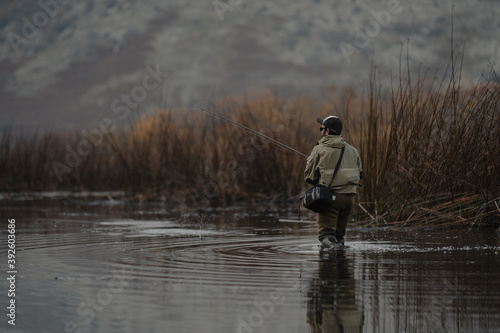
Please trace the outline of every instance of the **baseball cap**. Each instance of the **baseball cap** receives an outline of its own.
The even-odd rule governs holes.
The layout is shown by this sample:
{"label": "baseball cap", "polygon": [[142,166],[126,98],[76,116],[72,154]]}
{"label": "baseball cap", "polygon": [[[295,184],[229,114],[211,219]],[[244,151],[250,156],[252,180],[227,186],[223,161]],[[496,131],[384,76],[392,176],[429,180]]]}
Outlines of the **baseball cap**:
{"label": "baseball cap", "polygon": [[336,135],[340,135],[342,131],[342,122],[339,117],[333,116],[329,116],[325,118],[317,118],[317,122],[329,129]]}

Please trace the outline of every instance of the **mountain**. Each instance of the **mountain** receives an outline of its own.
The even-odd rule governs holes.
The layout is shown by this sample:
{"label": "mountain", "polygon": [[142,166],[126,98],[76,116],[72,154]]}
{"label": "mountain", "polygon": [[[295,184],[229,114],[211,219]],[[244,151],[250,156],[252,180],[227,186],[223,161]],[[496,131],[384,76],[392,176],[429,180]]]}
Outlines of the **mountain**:
{"label": "mountain", "polygon": [[125,123],[133,121],[139,114],[153,112],[162,107],[190,107],[195,104],[203,106],[229,94],[243,95],[250,89],[271,89],[284,96],[312,93],[322,95],[328,87],[349,85],[360,87],[367,78],[373,61],[388,85],[388,77],[398,74],[402,58],[404,68],[407,56],[414,70],[419,68],[431,78],[444,76],[450,57],[453,16],[453,43],[457,55],[464,50],[462,81],[467,84],[487,79],[488,68],[497,69],[500,52],[498,40],[500,26],[498,1],[460,0],[375,0],[371,1],[277,0],[272,2],[259,0],[166,1],[154,0],[37,0],[0,1],[0,125],[26,131],[71,128],[92,128],[105,118]]}

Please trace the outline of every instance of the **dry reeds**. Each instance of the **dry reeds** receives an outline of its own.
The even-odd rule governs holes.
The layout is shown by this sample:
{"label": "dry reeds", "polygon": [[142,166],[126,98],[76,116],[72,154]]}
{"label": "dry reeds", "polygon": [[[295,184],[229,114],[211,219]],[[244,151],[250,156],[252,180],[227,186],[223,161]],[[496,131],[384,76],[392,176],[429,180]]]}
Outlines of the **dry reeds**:
{"label": "dry reeds", "polygon": [[[385,90],[377,81],[375,69],[368,80],[366,95],[361,95],[350,88],[339,90],[332,89],[324,102],[313,96],[284,99],[269,92],[251,93],[244,97],[227,97],[216,102],[210,109],[248,127],[252,128],[308,155],[320,135],[315,118],[331,114],[338,114],[344,121],[343,136],[361,152],[365,175],[360,193],[360,218],[373,223],[412,226],[463,224],[471,226],[500,221],[500,85],[494,81],[463,88],[452,79],[447,82],[419,78],[415,84],[411,84],[410,75],[401,75],[398,85]],[[102,139],[68,168],[63,168],[69,151],[85,148],[80,131],[39,134],[15,138],[5,130],[0,138],[0,191],[15,191],[69,189],[74,190],[124,190],[132,195],[175,202],[214,203],[248,200],[295,199],[306,189],[303,179],[305,159],[242,129],[194,110],[162,110],[155,114],[141,117],[130,129],[119,128],[103,135]],[[58,175],[55,170],[68,171]],[[56,170],[55,162],[61,163]]]}
{"label": "dry reeds", "polygon": [[[365,180],[364,209],[372,213],[371,218],[383,221],[397,221],[406,224],[411,222],[435,224],[458,223],[469,225],[480,223],[482,218],[498,217],[497,201],[500,202],[500,155],[498,151],[500,144],[500,87],[497,82],[486,82],[465,89],[455,82],[452,75],[445,90],[435,87],[436,80],[426,87],[422,77],[412,86],[409,73],[405,80],[401,79],[398,86],[390,90],[383,96],[370,86],[369,103],[366,117],[368,123],[360,127],[361,138],[360,145],[366,170],[374,170],[375,177]],[[442,89],[444,81],[440,81],[438,86]]]}

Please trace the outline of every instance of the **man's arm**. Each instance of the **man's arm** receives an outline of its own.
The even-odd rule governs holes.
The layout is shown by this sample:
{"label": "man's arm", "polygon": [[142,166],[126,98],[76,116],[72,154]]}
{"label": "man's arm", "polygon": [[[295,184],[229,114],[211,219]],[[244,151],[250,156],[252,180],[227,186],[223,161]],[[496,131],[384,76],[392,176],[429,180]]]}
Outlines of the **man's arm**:
{"label": "man's arm", "polygon": [[310,155],[307,160],[306,166],[304,174],[304,178],[306,182],[312,185],[316,185],[318,183],[319,179],[319,172],[318,168],[319,158],[316,147],[315,147]]}

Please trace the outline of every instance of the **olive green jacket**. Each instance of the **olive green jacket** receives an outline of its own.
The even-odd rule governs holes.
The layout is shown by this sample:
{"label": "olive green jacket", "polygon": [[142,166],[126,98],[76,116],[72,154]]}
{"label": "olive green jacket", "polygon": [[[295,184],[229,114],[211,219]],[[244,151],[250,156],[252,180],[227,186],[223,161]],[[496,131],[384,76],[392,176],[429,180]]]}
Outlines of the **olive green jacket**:
{"label": "olive green jacket", "polygon": [[320,184],[325,186],[329,185],[341,152],[341,148],[345,147],[343,158],[331,186],[334,192],[343,194],[356,193],[362,174],[362,165],[359,153],[356,148],[346,143],[343,137],[336,135],[326,135],[320,139],[308,158],[304,175],[307,183],[314,184]]}

